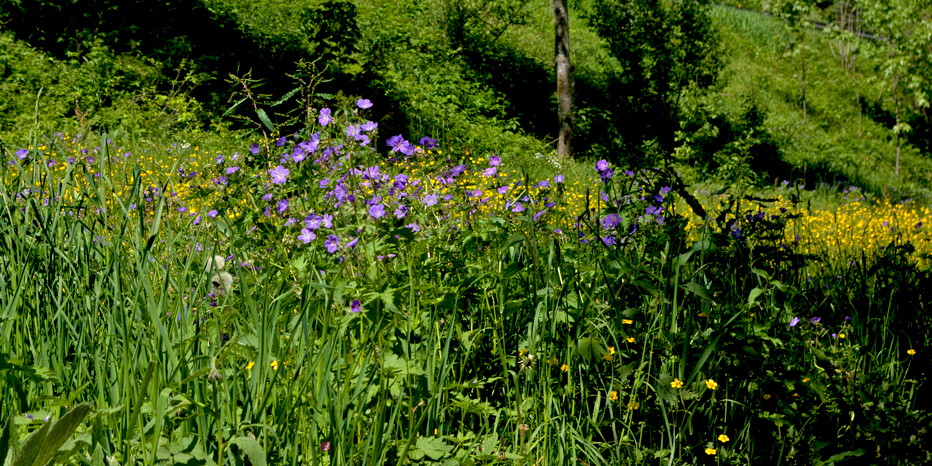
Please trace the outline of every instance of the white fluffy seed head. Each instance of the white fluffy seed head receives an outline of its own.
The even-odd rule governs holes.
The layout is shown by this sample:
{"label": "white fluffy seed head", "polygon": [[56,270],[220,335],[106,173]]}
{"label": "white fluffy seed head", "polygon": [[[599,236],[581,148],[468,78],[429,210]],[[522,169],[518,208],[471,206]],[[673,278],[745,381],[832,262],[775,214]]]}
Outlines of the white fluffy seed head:
{"label": "white fluffy seed head", "polygon": [[225,266],[225,258],[219,255],[216,255],[208,259],[205,265],[205,272],[211,272],[212,269],[217,270],[223,269]]}
{"label": "white fluffy seed head", "polygon": [[215,295],[213,296],[222,297],[228,295],[232,289],[233,277],[229,272],[220,272],[213,275],[211,279],[211,292]]}

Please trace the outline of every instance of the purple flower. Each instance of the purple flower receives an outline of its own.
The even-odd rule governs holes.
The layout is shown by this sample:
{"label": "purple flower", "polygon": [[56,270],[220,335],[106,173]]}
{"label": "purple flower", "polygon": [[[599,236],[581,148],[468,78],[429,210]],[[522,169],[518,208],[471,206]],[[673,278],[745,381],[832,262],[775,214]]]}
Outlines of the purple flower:
{"label": "purple flower", "polygon": [[321,449],[324,453],[325,452],[329,451],[330,447],[330,442],[328,441],[326,441],[321,443]]}
{"label": "purple flower", "polygon": [[271,181],[275,184],[282,184],[286,182],[290,171],[280,165],[270,171]]}
{"label": "purple flower", "polygon": [[324,228],[331,228],[332,224],[333,216],[329,214],[324,214],[321,221],[321,226]]}
{"label": "purple flower", "polygon": [[331,119],[331,110],[328,108],[322,108],[320,112],[318,119],[320,125],[326,126],[330,123]]}
{"label": "purple flower", "polygon": [[663,187],[660,192],[660,193],[662,196],[666,196],[671,190],[671,188],[667,186],[668,187]]}
{"label": "purple flower", "polygon": [[392,137],[387,140],[387,145],[391,146],[393,152],[400,152],[406,155],[411,155],[414,149],[412,145],[401,136],[403,135],[397,135]]}
{"label": "purple flower", "polygon": [[790,327],[794,327],[799,323],[799,319],[798,317],[794,317],[791,321],[789,325]]}
{"label": "purple flower", "polygon": [[193,225],[198,225],[201,221],[201,215],[197,215],[193,223]]}
{"label": "purple flower", "polygon": [[383,217],[385,213],[385,207],[381,204],[375,204],[369,208],[369,213],[372,217],[377,219]]}
{"label": "purple flower", "polygon": [[422,202],[428,207],[436,205],[438,201],[438,196],[434,194],[429,194],[424,197]]}
{"label": "purple flower", "polygon": [[276,145],[277,147],[281,147],[285,145],[287,141],[287,138],[283,136],[276,141]]}
{"label": "purple flower", "polygon": [[301,233],[298,237],[305,245],[316,239],[316,234],[308,228],[302,228]]}
{"label": "purple flower", "polygon": [[607,236],[609,237],[602,238],[602,242],[607,246],[611,246],[615,244],[615,237],[611,236]]}
{"label": "purple flower", "polygon": [[251,153],[255,155],[257,155],[258,154],[260,150],[260,146],[257,144],[253,144],[250,149]]}
{"label": "purple flower", "polygon": [[287,210],[289,205],[289,201],[287,199],[283,199],[277,202],[277,209],[280,214]]}
{"label": "purple flower", "polygon": [[548,181],[550,180],[541,180],[537,185],[537,187],[541,188],[545,188],[549,187],[550,182]]}
{"label": "purple flower", "polygon": [[315,230],[320,227],[321,222],[322,218],[312,213],[305,219],[305,224],[310,230]]}
{"label": "purple flower", "polygon": [[261,199],[267,202],[271,202],[273,198],[273,194],[271,193],[270,193],[263,195]]}
{"label": "purple flower", "polygon": [[373,105],[371,101],[367,99],[361,99],[363,98],[359,99],[358,99],[356,103],[359,108],[363,109],[367,109],[372,107]]}
{"label": "purple flower", "polygon": [[821,318],[819,317],[813,317],[810,319],[810,323],[813,324],[817,324],[820,322]]}
{"label": "purple flower", "polygon": [[336,235],[330,234],[325,241],[324,245],[328,252],[328,253],[333,254],[336,252],[339,246],[339,239]]}
{"label": "purple flower", "polygon": [[603,160],[599,160],[596,164],[596,168],[598,172],[603,172],[609,169],[609,164],[606,160],[602,159]]}
{"label": "purple flower", "polygon": [[240,167],[236,166],[231,166],[233,167],[228,167],[226,170],[226,174],[232,174],[238,171]]}
{"label": "purple flower", "polygon": [[608,214],[603,218],[601,222],[603,229],[608,230],[614,230],[620,222],[620,217],[615,214]]}
{"label": "purple flower", "polygon": [[356,125],[349,125],[346,129],[344,134],[348,137],[356,138],[360,133],[360,127]]}
{"label": "purple flower", "polygon": [[435,149],[439,147],[437,140],[426,136],[419,139],[419,144],[427,150]]}
{"label": "purple flower", "polygon": [[410,223],[412,224],[405,225],[405,227],[410,229],[414,232],[418,232],[420,231],[420,227],[415,223]]}
{"label": "purple flower", "polygon": [[24,149],[20,149],[16,151],[16,155],[20,160],[25,159],[28,155],[28,150]]}
{"label": "purple flower", "polygon": [[218,215],[218,211],[216,210],[210,210],[207,215],[212,218],[214,218]]}
{"label": "purple flower", "polygon": [[483,176],[488,177],[495,177],[497,174],[497,167],[493,167],[486,168],[483,172]]}
{"label": "purple flower", "polygon": [[509,189],[509,186],[502,186],[497,189],[498,194],[502,195],[506,194]]}
{"label": "purple flower", "polygon": [[564,182],[564,175],[560,174],[554,177],[554,182],[559,184]]}
{"label": "purple flower", "polygon": [[515,202],[511,210],[511,211],[516,213],[523,212],[525,209],[521,202]]}
{"label": "purple flower", "polygon": [[539,218],[547,212],[548,211],[544,210],[539,212],[534,215],[533,219],[535,222],[538,221]]}
{"label": "purple flower", "polygon": [[499,166],[501,162],[501,158],[496,155],[494,155],[490,157],[490,159],[489,164],[494,167]]}
{"label": "purple flower", "polygon": [[296,163],[302,162],[306,157],[306,151],[299,146],[296,146],[293,151],[291,155],[292,159]]}
{"label": "purple flower", "polygon": [[346,245],[347,248],[352,250],[358,242],[360,240],[357,238],[353,238],[355,239],[351,239]]}
{"label": "purple flower", "polygon": [[406,205],[402,204],[394,211],[394,216],[395,214],[396,218],[401,219],[406,217],[409,211],[409,209]]}
{"label": "purple flower", "polygon": [[356,313],[360,312],[361,308],[361,304],[359,300],[353,300],[351,306],[351,312]]}
{"label": "purple flower", "polygon": [[614,171],[610,168],[603,171],[599,172],[600,177],[602,181],[606,183],[612,178]]}
{"label": "purple flower", "polygon": [[215,158],[216,164],[222,164],[224,160],[222,153]]}

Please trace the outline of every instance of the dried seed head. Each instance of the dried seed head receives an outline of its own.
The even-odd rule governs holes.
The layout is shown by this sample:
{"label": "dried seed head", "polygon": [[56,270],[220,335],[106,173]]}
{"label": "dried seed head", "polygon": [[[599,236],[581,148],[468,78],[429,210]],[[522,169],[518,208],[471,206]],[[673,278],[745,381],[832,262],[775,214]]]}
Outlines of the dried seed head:
{"label": "dried seed head", "polygon": [[211,292],[215,295],[213,296],[222,297],[228,295],[231,290],[233,282],[233,278],[231,274],[227,272],[220,272],[212,276],[211,281]]}
{"label": "dried seed head", "polygon": [[217,382],[221,381],[223,377],[222,377],[221,373],[217,370],[215,366],[211,365],[211,370],[208,376],[208,380],[211,382]]}

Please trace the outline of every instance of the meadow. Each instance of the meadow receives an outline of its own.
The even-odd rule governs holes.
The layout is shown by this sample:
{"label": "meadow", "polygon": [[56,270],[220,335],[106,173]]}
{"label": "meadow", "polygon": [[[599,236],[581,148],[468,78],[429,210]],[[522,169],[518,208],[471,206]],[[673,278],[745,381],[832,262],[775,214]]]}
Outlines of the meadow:
{"label": "meadow", "polygon": [[553,26],[547,2],[239,0],[133,4],[135,15],[107,0],[74,3],[1,1],[0,40],[0,368],[0,466],[45,465],[595,465],[923,465],[932,462],[932,393],[929,388],[932,270],[929,165],[919,115],[901,150],[902,176],[891,176],[897,154],[873,45],[863,41],[857,65],[843,70],[829,44],[838,38],[810,30],[808,116],[802,114],[788,32],[773,18],[717,5],[706,11],[721,36],[721,76],[707,90],[682,89],[675,153],[619,152],[626,128],[613,128],[613,73],[624,71],[586,16],[596,1],[574,3],[570,12],[579,98],[578,151],[573,159],[557,157],[550,146]]}
{"label": "meadow", "polygon": [[848,189],[849,202],[830,214],[804,205],[819,192],[788,185],[771,198],[697,192],[708,213],[703,223],[653,171],[632,172],[599,160],[585,178],[530,179],[504,157],[459,154],[426,136],[417,142],[379,135],[377,125],[366,118],[370,101],[348,99],[316,112],[312,124],[297,134],[256,139],[252,145],[220,150],[185,142],[161,146],[130,134],[36,134],[30,145],[3,148],[2,371],[2,407],[14,439],[45,427],[74,408],[84,410],[54,458],[67,464],[760,464],[829,464],[843,459],[886,464],[920,464],[927,461],[929,416],[923,402],[929,315],[922,312],[928,287],[928,208],[909,203],[891,205]]}

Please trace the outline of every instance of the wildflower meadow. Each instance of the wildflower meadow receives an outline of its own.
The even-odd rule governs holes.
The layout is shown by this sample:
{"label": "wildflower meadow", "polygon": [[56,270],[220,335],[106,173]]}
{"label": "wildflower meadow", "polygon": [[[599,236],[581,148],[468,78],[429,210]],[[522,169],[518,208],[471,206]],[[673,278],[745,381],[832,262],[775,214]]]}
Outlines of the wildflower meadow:
{"label": "wildflower meadow", "polygon": [[[251,145],[221,151],[180,142],[162,147],[129,134],[38,134],[27,147],[4,146],[2,205],[2,401],[5,443],[31,432],[7,461],[17,466],[35,450],[59,462],[76,464],[749,464],[881,458],[886,465],[927,462],[929,417],[922,400],[929,318],[922,311],[930,279],[926,262],[928,209],[853,200],[829,216],[801,206],[799,187],[781,198],[707,198],[704,221],[663,180],[662,169],[635,172],[600,161],[572,182],[562,174],[531,180],[497,154],[479,157],[439,147],[433,138],[384,137],[367,115],[371,101],[349,99],[321,109],[300,133],[256,139]],[[862,236],[830,234],[847,228],[865,232]]]}
{"label": "wildflower meadow", "polygon": [[[932,211],[928,82],[928,46],[886,32],[909,26],[912,40],[932,31],[928,6],[884,14],[883,2],[735,2],[608,0],[566,1],[202,0],[188,2],[0,1],[0,466],[234,465],[441,466],[932,465]],[[555,4],[564,5],[562,28],[571,26],[575,101],[558,137],[553,44]],[[831,23],[849,3],[863,9],[872,33]]]}

